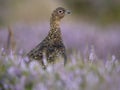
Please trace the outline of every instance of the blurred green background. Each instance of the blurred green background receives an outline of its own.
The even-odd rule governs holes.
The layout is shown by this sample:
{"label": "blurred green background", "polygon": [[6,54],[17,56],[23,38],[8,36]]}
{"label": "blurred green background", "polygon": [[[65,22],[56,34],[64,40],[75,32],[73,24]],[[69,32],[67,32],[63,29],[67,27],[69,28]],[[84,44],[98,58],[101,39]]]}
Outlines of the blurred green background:
{"label": "blurred green background", "polygon": [[77,17],[81,17],[80,16],[85,18],[99,22],[105,23],[120,22],[120,1],[118,0],[71,0],[67,1],[69,0],[64,0],[64,1],[68,7],[72,9],[76,15]]}
{"label": "blurred green background", "polygon": [[42,22],[42,20],[49,20],[50,15],[52,10],[60,5],[57,4],[59,3],[54,0],[50,0],[46,1],[42,0],[0,0],[0,26],[4,25],[13,24],[17,22],[25,22],[29,23],[34,22]]}
{"label": "blurred green background", "polygon": [[53,9],[59,6],[65,6],[69,8],[72,12],[73,13],[72,16],[77,19],[81,18],[87,20],[93,21],[97,23],[104,24],[119,23],[120,23],[120,1],[118,0],[60,0],[49,0],[45,1],[43,0],[0,0],[0,26],[21,21],[30,22],[39,22],[44,20],[44,19],[48,20],[49,15]]}

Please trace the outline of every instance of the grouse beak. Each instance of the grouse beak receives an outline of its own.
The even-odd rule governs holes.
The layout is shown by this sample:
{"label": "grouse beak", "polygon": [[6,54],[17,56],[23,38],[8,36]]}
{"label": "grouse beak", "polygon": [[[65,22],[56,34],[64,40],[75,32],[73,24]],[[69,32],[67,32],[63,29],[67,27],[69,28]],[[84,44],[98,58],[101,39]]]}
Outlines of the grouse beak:
{"label": "grouse beak", "polygon": [[64,14],[71,14],[71,11],[70,10],[66,10],[66,13]]}

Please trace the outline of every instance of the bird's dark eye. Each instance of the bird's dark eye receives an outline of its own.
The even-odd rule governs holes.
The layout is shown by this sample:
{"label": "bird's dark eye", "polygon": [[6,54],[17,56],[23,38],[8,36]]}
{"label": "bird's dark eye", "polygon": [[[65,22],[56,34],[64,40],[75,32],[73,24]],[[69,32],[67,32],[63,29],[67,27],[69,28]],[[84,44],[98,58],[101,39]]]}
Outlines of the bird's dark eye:
{"label": "bird's dark eye", "polygon": [[58,13],[61,14],[63,13],[63,10],[59,10]]}

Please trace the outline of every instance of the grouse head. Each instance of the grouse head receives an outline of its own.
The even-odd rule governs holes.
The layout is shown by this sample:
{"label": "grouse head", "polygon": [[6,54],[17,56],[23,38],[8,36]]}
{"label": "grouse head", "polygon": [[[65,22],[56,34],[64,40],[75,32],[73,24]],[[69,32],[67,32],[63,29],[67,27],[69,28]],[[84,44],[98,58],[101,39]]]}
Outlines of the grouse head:
{"label": "grouse head", "polygon": [[63,18],[66,14],[70,14],[70,11],[64,8],[60,7],[59,7],[55,9],[52,14],[52,18],[56,20],[59,20]]}

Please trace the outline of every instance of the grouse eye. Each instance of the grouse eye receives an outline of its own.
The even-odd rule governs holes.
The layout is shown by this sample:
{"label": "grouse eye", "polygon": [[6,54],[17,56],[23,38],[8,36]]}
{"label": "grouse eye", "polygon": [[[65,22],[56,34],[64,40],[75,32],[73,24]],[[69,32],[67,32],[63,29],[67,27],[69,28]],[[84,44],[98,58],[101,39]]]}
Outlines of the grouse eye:
{"label": "grouse eye", "polygon": [[58,13],[61,14],[63,13],[63,10],[59,10]]}

